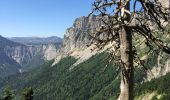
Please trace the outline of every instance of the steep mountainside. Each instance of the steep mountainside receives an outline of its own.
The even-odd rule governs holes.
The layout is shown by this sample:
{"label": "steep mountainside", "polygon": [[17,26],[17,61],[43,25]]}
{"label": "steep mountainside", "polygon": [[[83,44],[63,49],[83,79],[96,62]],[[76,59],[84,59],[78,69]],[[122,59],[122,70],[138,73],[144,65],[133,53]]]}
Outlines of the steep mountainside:
{"label": "steep mountainside", "polygon": [[77,49],[83,49],[87,47],[87,46],[91,41],[91,37],[88,32],[90,31],[94,31],[96,27],[100,26],[102,24],[100,20],[99,22],[99,16],[96,16],[94,15],[89,18],[84,16],[76,19],[73,24],[73,26],[67,29],[65,35],[64,34],[63,44],[63,48],[65,49],[62,49],[66,52]]}
{"label": "steep mountainside", "polygon": [[[28,44],[23,44],[11,41],[1,36],[0,37],[0,59],[1,57],[0,65],[1,71],[0,69],[1,75],[0,76],[2,77],[17,73],[19,72],[28,71],[37,67],[43,64],[45,61],[50,60],[56,57],[57,55],[57,49],[60,48],[61,44],[60,42],[54,42],[53,44],[53,40],[48,44],[36,44],[35,46],[35,43],[27,45]],[[51,37],[47,39],[54,38],[56,37]],[[42,42],[44,43],[43,40]],[[46,43],[48,43],[47,41]]]}
{"label": "steep mountainside", "polygon": [[4,49],[4,48],[8,47],[23,46],[24,46],[24,45],[7,40],[9,39],[3,38],[1,35],[0,38],[0,77],[4,77],[5,76],[14,74],[19,72],[19,68],[21,68],[21,66],[13,59],[7,55]]}
{"label": "steep mountainside", "polygon": [[[74,57],[79,59],[75,65],[84,61],[88,59],[93,55],[97,54],[98,52],[96,48],[96,46],[92,45],[88,45],[91,43],[92,39],[92,38],[89,34],[90,32],[94,32],[96,29],[98,27],[102,25],[102,22],[99,20],[101,16],[97,16],[93,15],[89,17],[90,18],[84,16],[76,19],[75,20],[72,27],[68,28],[65,33],[64,36],[62,46],[58,51],[60,55],[55,58],[55,62],[52,64],[56,64],[61,58],[69,56],[74,56]],[[95,52],[90,52],[93,50]]]}
{"label": "steep mountainside", "polygon": [[[113,84],[115,84],[119,83],[118,79],[114,79],[116,78],[116,65],[112,64],[108,64],[107,68],[106,65],[105,67],[106,63],[103,59],[105,59],[107,55],[106,53],[101,53],[101,54],[94,56],[88,60],[76,66],[73,70],[69,70],[76,61],[77,60],[71,57],[69,57],[63,58],[59,63],[52,67],[50,67],[52,63],[52,61],[45,64],[38,69],[35,70],[30,73],[25,73],[7,78],[9,79],[8,81],[4,80],[4,83],[2,79],[0,83],[0,86],[3,86],[7,84],[13,86],[13,87],[18,89],[18,91],[22,90],[25,87],[33,87],[35,94],[35,100],[56,100],[54,99],[60,100],[64,100],[69,99],[74,100],[79,99],[77,100],[82,100],[91,98],[101,91],[102,89],[106,87],[113,82]],[[119,88],[116,84],[114,87],[116,90],[110,90],[113,91],[110,95],[108,93],[105,97],[105,98],[109,98],[114,95],[115,95],[114,91],[116,92]]]}
{"label": "steep mountainside", "polygon": [[[102,53],[94,56],[84,62],[74,66],[74,69],[70,69],[76,61],[78,59],[76,59],[72,57],[67,57],[60,60],[56,65],[52,66],[53,61],[51,61],[45,64],[37,69],[33,71],[28,73],[24,73],[9,77],[0,81],[0,88],[4,87],[5,85],[9,85],[13,87],[17,91],[16,94],[20,94],[23,88],[30,87],[34,88],[34,99],[37,100],[56,100],[54,99],[60,100],[64,100],[68,99],[75,100],[111,100],[117,100],[117,97],[119,93],[119,90],[120,78],[116,71],[118,64],[116,64],[113,60],[113,62],[109,64],[104,60],[107,59],[108,54],[104,52]],[[169,96],[168,91],[170,88],[168,81],[169,83],[169,73],[165,76],[158,79],[154,79],[150,82],[145,83],[141,84],[145,75],[145,73],[142,68],[138,68],[135,72],[135,95],[137,99],[138,100],[142,100],[139,98],[148,98],[146,94],[149,94],[149,100],[151,100],[156,97],[163,98],[158,100],[169,100],[170,94]],[[154,63],[152,59],[151,58],[149,63],[148,61],[148,65],[152,65],[152,63]],[[155,93],[154,94],[150,96],[151,93]],[[147,99],[142,99],[145,100]]]}
{"label": "steep mountainside", "polygon": [[[9,50],[6,50],[10,52],[9,56],[13,57],[17,62],[23,66],[24,70],[27,69],[31,69],[38,66],[43,62],[47,60],[51,60],[53,59],[59,54],[57,50],[60,48],[61,48],[62,40],[61,38],[54,36],[45,38],[35,37],[16,37],[8,38],[12,41],[17,42],[23,44],[27,46],[27,49],[19,48],[9,48]],[[31,56],[31,57],[29,56],[30,54]],[[20,53],[15,53],[18,52]],[[24,54],[27,53],[29,54]]]}
{"label": "steep mountainside", "polygon": [[20,68],[22,67],[14,60],[9,57],[2,51],[0,51],[0,78],[3,77],[14,74],[18,73]]}
{"label": "steep mountainside", "polygon": [[[100,16],[96,16],[94,15],[89,17],[83,17],[85,16],[76,19],[73,24],[73,26],[67,29],[63,39],[63,46],[61,49],[61,51],[63,55],[55,59],[55,64],[61,59],[64,54],[64,58],[65,57],[68,55],[74,56],[74,57],[79,59],[76,64],[79,63],[80,63],[88,59],[93,55],[100,51],[98,51],[95,46],[88,47],[87,45],[91,42],[92,39],[90,35],[89,36],[89,32],[93,32],[95,31],[97,27],[102,25],[102,22],[98,19],[100,19]],[[145,39],[141,38],[141,36],[136,35],[135,37],[134,44],[137,49],[139,53],[137,54],[140,56],[141,60],[146,60],[146,62],[150,62],[148,61],[153,58],[156,58],[152,60],[156,62],[157,63],[151,64],[150,63],[149,69],[152,73],[151,74],[149,70],[145,79],[148,80],[149,80],[156,77],[159,77],[166,74],[166,73],[170,72],[170,60],[169,62],[170,57],[168,54],[162,53],[160,50],[160,56],[155,56],[158,54],[155,52],[153,52],[149,54],[146,52],[150,49],[146,46],[145,42],[147,41]],[[169,43],[170,43],[170,35],[165,34],[163,35],[158,33],[156,36],[163,38],[164,42]],[[113,44],[109,45],[111,46],[115,45]],[[163,58],[165,60],[162,62]],[[163,57],[161,56],[162,54],[163,56]],[[93,49],[93,53],[92,51]],[[146,66],[148,66],[147,64]]]}

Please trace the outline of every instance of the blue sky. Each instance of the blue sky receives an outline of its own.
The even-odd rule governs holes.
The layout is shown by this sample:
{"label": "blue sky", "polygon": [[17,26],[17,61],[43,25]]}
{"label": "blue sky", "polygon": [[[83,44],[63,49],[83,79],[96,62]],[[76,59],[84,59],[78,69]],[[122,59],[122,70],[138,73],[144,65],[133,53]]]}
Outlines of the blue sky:
{"label": "blue sky", "polygon": [[67,28],[71,27],[75,19],[82,16],[87,16],[90,12],[92,8],[92,4],[94,0],[0,0],[0,35],[7,37],[18,37],[37,36],[41,37],[56,36],[63,37],[64,33]]}
{"label": "blue sky", "polygon": [[0,0],[0,35],[7,37],[11,37],[18,36],[16,37],[33,36],[39,36],[43,37],[52,36],[56,36],[63,37],[65,30],[71,26],[76,18],[82,16],[87,16],[90,11],[91,11],[93,0]]}

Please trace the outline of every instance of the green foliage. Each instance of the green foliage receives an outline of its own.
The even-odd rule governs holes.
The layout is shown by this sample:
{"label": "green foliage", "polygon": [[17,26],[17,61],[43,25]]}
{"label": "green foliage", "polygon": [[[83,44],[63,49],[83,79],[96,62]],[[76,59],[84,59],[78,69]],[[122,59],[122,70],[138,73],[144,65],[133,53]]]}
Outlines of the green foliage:
{"label": "green foliage", "polygon": [[14,91],[10,88],[12,87],[8,86],[6,87],[5,87],[3,91],[1,97],[0,95],[0,100],[13,100],[14,98]]}
{"label": "green foliage", "polygon": [[30,88],[27,88],[23,90],[21,100],[33,100],[33,93],[34,93],[32,88],[28,87]]}
{"label": "green foliage", "polygon": [[42,54],[38,53],[32,58],[34,59],[30,59],[28,62],[28,59],[25,59],[25,62],[23,62],[23,68],[22,66],[23,69],[21,70],[28,71],[29,71],[36,68],[38,66],[43,65],[41,64],[45,63],[45,61]]}
{"label": "green foliage", "polygon": [[[109,64],[108,65],[106,61],[107,53],[102,53],[92,57],[88,60],[76,66],[72,66],[76,61],[77,60],[71,57],[68,57],[61,59],[61,61],[54,66],[51,66],[53,62],[53,61],[48,62],[43,65],[35,70],[31,72],[13,76],[3,80],[0,80],[0,86],[4,86],[8,84],[12,86],[13,88],[17,90],[17,94],[15,95],[20,95],[23,88],[28,87],[32,87],[34,90],[34,100],[68,100],[66,99],[73,100],[116,100],[119,94],[119,88],[120,80],[116,72],[117,65],[114,62]],[[141,83],[146,75],[146,73],[144,72],[142,67],[138,67],[140,68],[135,69],[135,81],[136,85],[135,90],[136,96],[146,93],[158,90],[158,93],[163,93],[163,100],[169,99],[169,96],[168,91],[170,91],[169,86],[170,79],[170,75],[164,76],[163,78],[155,79],[154,79],[150,82],[138,85],[137,84]],[[149,57],[149,60],[147,60],[147,66],[155,66],[155,57]],[[72,69],[69,68],[74,68]]]}
{"label": "green foliage", "polygon": [[[107,62],[105,62],[107,55],[107,53],[102,53],[92,57],[88,60],[76,66],[71,70],[69,69],[74,66],[72,66],[76,61],[77,60],[71,57],[67,57],[63,59],[58,63],[54,66],[51,66],[51,65],[53,61],[47,63],[30,73],[25,73],[11,77],[9,77],[7,81],[0,83],[1,85],[9,84],[19,91],[26,87],[32,87],[34,90],[34,99],[37,100],[55,100],[53,99],[62,100],[68,99],[71,100],[84,100],[89,99],[94,97],[97,98],[102,95],[103,95],[103,97],[107,99],[111,97],[116,94],[116,91],[119,90],[119,83],[117,79],[116,81],[115,79],[117,75],[116,70],[116,69],[118,65],[113,65],[115,64],[111,63],[106,66]],[[106,91],[110,91],[111,92],[103,93]],[[114,79],[115,81],[114,83],[113,81]],[[114,93],[109,93],[112,92]]]}
{"label": "green foliage", "polygon": [[108,98],[112,100],[117,100],[117,99],[119,95],[120,90],[119,87],[120,83],[120,79],[117,79],[117,78],[110,83],[112,84],[110,84],[102,89],[102,90],[91,98],[89,99],[92,100],[108,100]]}
{"label": "green foliage", "polygon": [[151,100],[158,100],[157,96],[155,96],[157,95],[153,96]]}
{"label": "green foliage", "polygon": [[134,74],[134,79],[135,83],[139,83],[143,81],[144,77],[146,77],[146,73],[143,69],[142,67],[140,68],[136,68]]}
{"label": "green foliage", "polygon": [[[152,79],[151,81],[141,84],[137,85],[135,88],[135,95],[138,96],[142,94],[149,93],[154,92],[152,91],[157,91],[159,95],[160,94],[164,94],[162,98],[160,99],[163,100],[170,100],[170,92],[169,94],[170,90],[170,84],[169,86],[170,80],[170,73],[169,73],[166,75],[156,79]],[[155,98],[154,96],[153,100]]]}

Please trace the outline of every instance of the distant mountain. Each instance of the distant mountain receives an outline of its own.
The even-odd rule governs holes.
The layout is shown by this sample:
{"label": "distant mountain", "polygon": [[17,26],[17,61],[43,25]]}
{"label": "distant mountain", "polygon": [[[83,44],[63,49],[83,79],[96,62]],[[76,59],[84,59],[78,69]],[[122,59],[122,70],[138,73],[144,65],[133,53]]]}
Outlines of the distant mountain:
{"label": "distant mountain", "polygon": [[9,40],[20,43],[30,45],[37,45],[44,44],[48,44],[53,43],[51,44],[61,43],[62,41],[62,39],[56,36],[52,36],[52,37],[43,38],[39,37],[16,37],[8,38]]}
{"label": "distant mountain", "polygon": [[6,46],[15,47],[13,46],[18,46],[22,45],[22,44],[11,41],[6,38],[5,38],[0,35],[0,49],[4,48]]}
{"label": "distant mountain", "polygon": [[[14,38],[19,41],[21,41],[18,43],[10,40],[1,36],[0,37],[0,78],[3,77],[18,73],[18,72],[29,71],[43,64],[45,61],[50,60],[56,57],[57,55],[57,49],[61,47],[60,39],[56,37],[42,38],[44,39],[37,38],[37,42],[35,38],[30,38],[30,42],[21,42],[24,41],[24,38]],[[25,41],[29,41],[27,37],[25,40]]]}

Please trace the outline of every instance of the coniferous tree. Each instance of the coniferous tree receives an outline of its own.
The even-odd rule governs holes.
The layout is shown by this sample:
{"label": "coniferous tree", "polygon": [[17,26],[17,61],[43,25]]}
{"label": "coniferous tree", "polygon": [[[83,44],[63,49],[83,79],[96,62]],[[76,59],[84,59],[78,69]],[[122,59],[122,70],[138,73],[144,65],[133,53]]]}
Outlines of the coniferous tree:
{"label": "coniferous tree", "polygon": [[5,87],[1,96],[1,100],[13,100],[15,95],[14,96],[14,91],[12,90],[10,86],[6,86],[8,87]]}
{"label": "coniferous tree", "polygon": [[[113,43],[113,51],[111,54],[112,58],[111,59],[118,57],[118,59],[121,64],[120,68],[119,66],[121,76],[120,93],[118,100],[133,100],[134,98],[133,92],[134,84],[134,61],[136,61],[140,63],[144,68],[144,69],[148,69],[144,66],[143,62],[144,62],[139,56],[136,48],[133,44],[134,37],[135,35],[139,35],[140,37],[145,39],[145,41],[144,42],[149,49],[147,52],[149,54],[152,50],[157,49],[161,50],[169,54],[170,54],[170,48],[168,47],[168,43],[165,43],[161,38],[157,37],[158,29],[162,33],[164,33],[165,26],[168,24],[169,10],[169,6],[167,5],[165,6],[161,0],[101,0],[95,0],[91,14],[99,15],[102,25],[96,28],[95,27],[96,32],[89,32],[91,37],[94,39],[98,47],[102,47],[109,43]],[[168,5],[168,0],[162,0],[163,1],[167,3]],[[162,37],[165,34],[161,34]],[[118,53],[113,53],[116,51]],[[101,37],[103,36],[104,38]]]}
{"label": "coniferous tree", "polygon": [[33,95],[34,93],[32,88],[30,87],[28,88],[27,88],[23,90],[21,100],[33,100]]}

